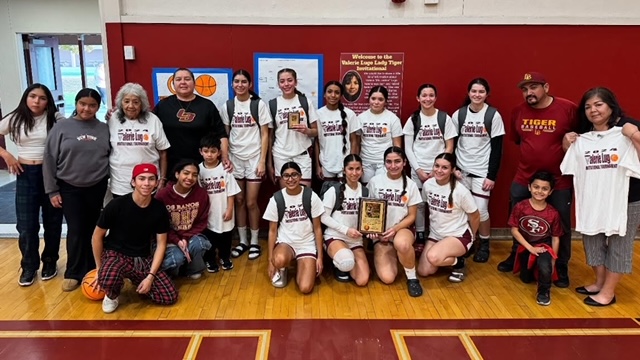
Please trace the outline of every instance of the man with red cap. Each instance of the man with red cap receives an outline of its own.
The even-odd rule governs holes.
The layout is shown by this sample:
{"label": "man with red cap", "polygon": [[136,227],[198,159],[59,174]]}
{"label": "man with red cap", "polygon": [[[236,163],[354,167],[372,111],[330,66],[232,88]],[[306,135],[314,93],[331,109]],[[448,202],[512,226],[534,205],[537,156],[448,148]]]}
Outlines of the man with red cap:
{"label": "man with red cap", "polygon": [[[176,288],[167,274],[160,270],[167,243],[167,234],[170,228],[169,215],[164,205],[152,195],[158,184],[158,170],[153,164],[139,164],[134,167],[131,182],[133,192],[113,200],[105,207],[99,219],[92,238],[93,253],[98,270],[98,284],[106,294],[102,304],[103,312],[108,313],[115,311],[118,305],[118,298],[127,277],[136,287],[136,293],[147,295],[154,303],[165,305],[175,304],[178,296]],[[157,243],[153,255],[151,251],[153,237]],[[110,234],[106,235],[108,229]]]}
{"label": "man with red cap", "polygon": [[[556,186],[547,201],[560,213],[564,235],[560,237],[560,244],[558,258],[555,265],[559,279],[553,283],[559,287],[565,288],[569,286],[568,265],[571,254],[571,223],[572,181],[571,177],[561,176],[560,165],[564,157],[563,142],[564,135],[577,130],[577,106],[571,101],[558,97],[549,95],[549,85],[542,73],[534,72],[525,73],[518,84],[525,101],[514,109],[511,116],[511,139],[520,147],[520,158],[510,191],[512,209],[517,203],[530,197],[530,193],[527,186],[529,180],[537,171],[547,171],[554,175]],[[511,253],[508,258],[498,265],[498,270],[504,272],[512,271],[518,242],[514,242]]]}

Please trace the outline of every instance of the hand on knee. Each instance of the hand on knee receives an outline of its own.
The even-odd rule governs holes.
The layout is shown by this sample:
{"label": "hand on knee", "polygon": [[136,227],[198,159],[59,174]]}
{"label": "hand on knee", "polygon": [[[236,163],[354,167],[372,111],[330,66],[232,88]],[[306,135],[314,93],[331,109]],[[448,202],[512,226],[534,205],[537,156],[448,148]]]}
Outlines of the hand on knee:
{"label": "hand on knee", "polygon": [[352,251],[346,248],[342,248],[335,253],[333,259],[333,263],[338,270],[345,272],[350,272],[355,265],[355,259]]}

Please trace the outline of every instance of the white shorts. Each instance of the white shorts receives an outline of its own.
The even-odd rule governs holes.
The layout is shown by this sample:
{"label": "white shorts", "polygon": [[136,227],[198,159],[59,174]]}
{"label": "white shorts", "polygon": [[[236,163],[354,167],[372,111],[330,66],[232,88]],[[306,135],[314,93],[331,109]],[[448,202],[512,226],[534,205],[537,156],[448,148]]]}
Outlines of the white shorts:
{"label": "white shorts", "polygon": [[325,179],[329,178],[330,179],[338,179],[342,177],[343,172],[336,173],[328,171],[326,168],[322,167],[322,169],[323,175]]}
{"label": "white shorts", "polygon": [[311,158],[307,150],[301,154],[294,157],[285,158],[281,158],[275,155],[273,156],[274,166],[274,170],[276,174],[276,178],[281,176],[280,172],[283,165],[288,162],[294,162],[298,164],[302,172],[302,180],[312,180],[312,165]]}
{"label": "white shorts", "polygon": [[386,168],[383,163],[363,163],[363,175],[360,182],[367,183],[376,175],[381,174],[385,174],[386,172]]}
{"label": "white shorts", "polygon": [[471,192],[474,197],[484,198],[489,199],[491,192],[489,191],[485,191],[482,189],[485,178],[475,177],[470,176],[464,173],[461,181],[464,186]]}
{"label": "white shorts", "polygon": [[364,249],[363,244],[363,239],[361,238],[358,240],[348,240],[337,238],[331,238],[327,239],[324,239],[325,250],[326,249],[327,249],[332,242],[336,241],[340,241],[344,243],[350,250],[354,250],[360,248],[360,249]]}
{"label": "white shorts", "polygon": [[312,258],[317,259],[317,251],[316,247],[315,242],[308,244],[301,244],[293,243],[282,241],[279,238],[276,242],[276,245],[281,244],[285,244],[289,246],[294,252],[294,256],[296,260],[304,258]]}
{"label": "white shorts", "polygon": [[233,175],[235,179],[240,180],[244,180],[261,182],[263,178],[257,177],[256,172],[260,157],[258,156],[252,158],[248,160],[242,160],[234,156],[233,153],[229,153],[229,158],[232,163],[234,167]]}

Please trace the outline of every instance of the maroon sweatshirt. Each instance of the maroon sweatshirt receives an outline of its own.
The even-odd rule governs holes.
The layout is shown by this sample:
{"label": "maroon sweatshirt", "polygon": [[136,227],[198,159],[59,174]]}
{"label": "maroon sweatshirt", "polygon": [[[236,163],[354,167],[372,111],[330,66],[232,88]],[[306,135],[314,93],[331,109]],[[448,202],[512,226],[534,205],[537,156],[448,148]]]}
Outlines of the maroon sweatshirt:
{"label": "maroon sweatshirt", "polygon": [[188,240],[193,236],[201,233],[207,228],[210,205],[207,192],[197,184],[193,187],[188,195],[184,197],[175,192],[173,188],[174,183],[169,183],[156,194],[156,198],[165,205],[170,217],[171,228],[168,233],[168,242],[176,244],[183,239]]}

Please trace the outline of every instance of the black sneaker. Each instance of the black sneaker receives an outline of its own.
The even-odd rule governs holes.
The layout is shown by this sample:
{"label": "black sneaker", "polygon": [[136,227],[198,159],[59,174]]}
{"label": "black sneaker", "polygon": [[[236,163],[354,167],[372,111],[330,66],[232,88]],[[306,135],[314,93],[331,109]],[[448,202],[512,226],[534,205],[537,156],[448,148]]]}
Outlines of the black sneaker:
{"label": "black sneaker", "polygon": [[23,269],[19,279],[19,285],[24,287],[32,285],[35,279],[36,273],[37,271],[33,270],[29,270]]}
{"label": "black sneaker", "polygon": [[408,281],[407,279],[407,284],[408,292],[411,297],[417,297],[422,296],[423,292],[422,286],[421,285],[418,279],[409,279]]}
{"label": "black sneaker", "polygon": [[210,273],[217,273],[219,270],[219,266],[214,262],[208,262],[206,263],[207,271]]}
{"label": "black sneaker", "polygon": [[452,271],[448,279],[449,279],[450,282],[458,283],[462,282],[465,278],[466,274],[465,261],[464,257],[458,257],[458,260],[456,264],[452,266]]}
{"label": "black sneaker", "polygon": [[57,266],[56,262],[52,261],[44,261],[43,264],[41,272],[41,277],[43,281],[49,280],[53,278],[57,275]]}
{"label": "black sneaker", "polygon": [[221,258],[220,263],[223,270],[230,270],[234,268],[233,263],[229,260],[222,260]]}
{"label": "black sneaker", "polygon": [[499,263],[497,269],[501,272],[512,272],[513,270],[515,259],[515,252],[511,252],[508,258],[503,261]]}
{"label": "black sneaker", "polygon": [[490,254],[490,244],[489,239],[480,239],[480,242],[477,250],[473,258],[473,261],[479,263],[485,263],[489,260]]}
{"label": "black sneaker", "polygon": [[549,291],[542,291],[537,293],[537,297],[536,300],[538,305],[546,306],[550,305],[551,302],[550,293]]}
{"label": "black sneaker", "polygon": [[351,278],[349,273],[348,272],[344,272],[336,268],[334,268],[334,275],[336,280],[340,282],[350,282]]}

